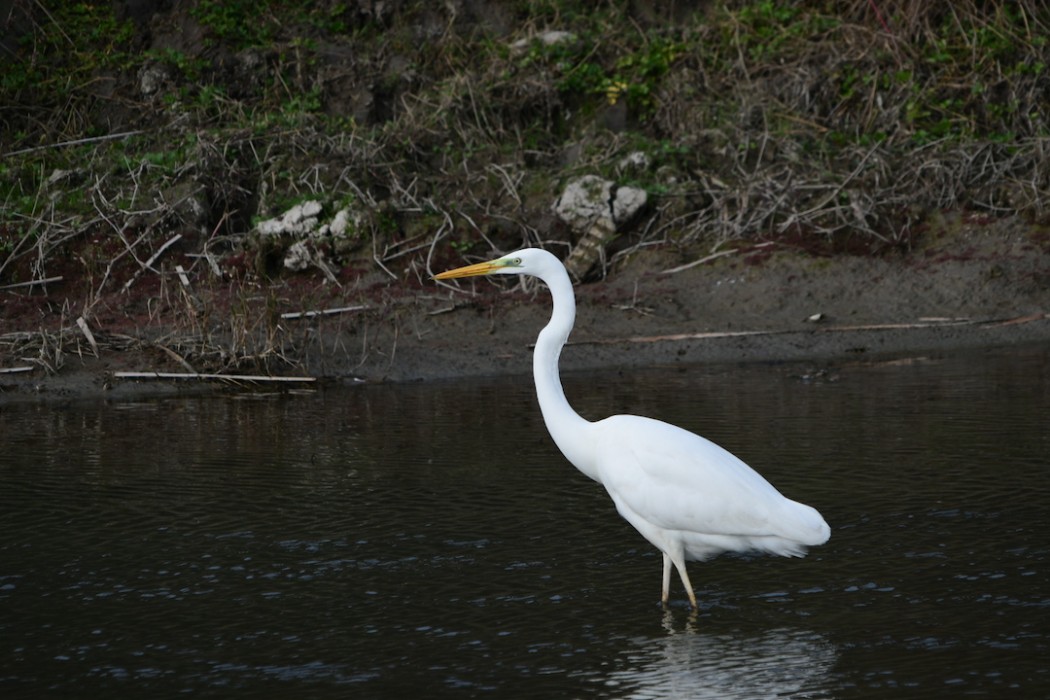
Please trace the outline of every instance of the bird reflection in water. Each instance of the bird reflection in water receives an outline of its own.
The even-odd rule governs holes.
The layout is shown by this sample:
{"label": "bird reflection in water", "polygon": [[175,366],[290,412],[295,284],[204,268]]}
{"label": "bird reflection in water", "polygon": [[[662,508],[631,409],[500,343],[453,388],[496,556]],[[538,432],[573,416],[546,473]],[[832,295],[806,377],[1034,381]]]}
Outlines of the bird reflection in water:
{"label": "bird reflection in water", "polygon": [[703,632],[698,629],[696,615],[690,615],[683,629],[675,629],[673,612],[666,611],[663,620],[664,636],[632,638],[613,664],[614,668],[601,682],[624,697],[639,698],[820,698],[832,685],[830,675],[839,655],[830,640],[815,632],[799,629],[781,628],[754,633],[727,632],[723,633]]}

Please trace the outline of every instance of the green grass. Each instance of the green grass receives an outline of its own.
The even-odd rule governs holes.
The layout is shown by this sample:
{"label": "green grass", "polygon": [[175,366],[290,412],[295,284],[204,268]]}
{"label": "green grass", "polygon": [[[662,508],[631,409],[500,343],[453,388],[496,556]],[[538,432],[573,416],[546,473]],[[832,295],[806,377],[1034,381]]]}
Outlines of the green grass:
{"label": "green grass", "polygon": [[[764,178],[809,183],[862,182],[865,172],[852,175],[860,153],[877,152],[871,163],[893,161],[918,170],[924,158],[949,150],[1001,145],[1004,159],[1015,156],[1022,141],[1050,137],[1045,97],[1050,87],[1050,11],[1032,1],[981,4],[964,0],[947,11],[914,0],[887,17],[889,36],[862,3],[742,1],[714,3],[695,17],[655,24],[636,17],[628,4],[554,0],[507,2],[510,34],[500,34],[421,4],[404,4],[383,17],[358,12],[348,3],[265,0],[196,0],[189,14],[204,34],[203,44],[143,51],[134,27],[105,3],[25,4],[20,20],[25,29],[13,59],[0,64],[0,139],[4,152],[44,147],[0,162],[0,199],[8,222],[38,215],[48,196],[43,184],[54,168],[85,168],[114,202],[126,202],[186,176],[201,179],[217,202],[243,207],[254,200],[272,205],[346,186],[341,174],[382,199],[413,183],[410,196],[465,211],[483,199],[492,210],[523,207],[503,190],[510,175],[530,206],[552,196],[553,184],[578,171],[620,177],[615,164],[631,150],[644,150],[653,162],[649,170],[625,176],[667,202],[701,211],[716,180],[730,193]],[[76,149],[54,147],[55,143],[110,133],[109,109],[132,128],[145,116],[143,136]],[[377,108],[358,120],[333,101],[340,78],[354,83],[343,101],[372,99]],[[510,49],[512,42],[549,29],[571,31],[576,39],[548,46],[535,41],[521,54]],[[139,74],[156,63],[170,70],[161,95],[139,95]],[[617,133],[607,133],[600,117],[612,102],[629,115]],[[381,235],[396,235],[399,218],[387,212],[377,216]],[[93,204],[63,193],[54,205],[81,212]],[[747,231],[775,231],[785,217],[776,212]],[[728,207],[754,206],[754,201],[742,196]],[[845,210],[850,202],[838,197],[827,206]],[[1031,173],[1010,171],[1008,179],[1022,181]],[[871,218],[892,221],[892,211]]]}

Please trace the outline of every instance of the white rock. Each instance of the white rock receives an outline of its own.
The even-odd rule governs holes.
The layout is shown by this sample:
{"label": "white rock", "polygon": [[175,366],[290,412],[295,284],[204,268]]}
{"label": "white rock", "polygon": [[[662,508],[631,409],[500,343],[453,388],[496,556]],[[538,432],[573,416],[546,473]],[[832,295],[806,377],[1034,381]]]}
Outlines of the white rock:
{"label": "white rock", "polygon": [[294,206],[280,217],[263,221],[257,225],[256,230],[262,235],[283,235],[290,234],[295,235],[310,234],[317,230],[318,226],[317,216],[322,210],[322,204],[314,199]]}
{"label": "white rock", "polygon": [[338,211],[328,226],[329,232],[332,236],[341,237],[346,236],[350,223],[350,214],[349,210],[344,208]]}
{"label": "white rock", "polygon": [[159,92],[166,82],[171,78],[170,71],[162,65],[155,64],[145,67],[140,74],[140,92],[147,97]]}
{"label": "white rock", "polygon": [[298,241],[289,247],[284,257],[283,264],[285,268],[296,272],[304,270],[310,265],[313,260],[312,253],[304,241]]}
{"label": "white rock", "polygon": [[545,46],[552,46],[561,43],[568,43],[576,40],[576,35],[572,32],[557,30],[550,30],[535,36],[527,37],[514,42],[510,45],[511,51],[517,54],[524,53],[532,43],[534,41],[538,41]]}
{"label": "white rock", "polygon": [[584,230],[601,218],[612,221],[612,194],[613,182],[594,175],[584,175],[568,183],[553,208],[556,215],[577,230]]}
{"label": "white rock", "polygon": [[301,208],[303,218],[316,217],[322,211],[323,207],[319,201],[314,200],[310,200],[296,206]]}
{"label": "white rock", "polygon": [[283,230],[283,224],[281,220],[276,218],[259,222],[256,226],[257,232],[264,235],[279,235]]}
{"label": "white rock", "polygon": [[641,171],[647,170],[651,164],[651,159],[644,151],[636,151],[627,155],[618,162],[617,169],[619,173],[627,172],[632,170]]}
{"label": "white rock", "polygon": [[647,203],[647,193],[640,188],[624,186],[616,187],[614,182],[593,175],[585,175],[568,183],[561,196],[554,205],[554,212],[564,221],[577,230],[585,230],[590,226],[604,219],[606,228],[613,229],[627,222],[637,214]]}
{"label": "white rock", "polygon": [[613,219],[617,226],[621,226],[633,218],[647,203],[647,192],[641,188],[622,186],[617,189],[612,203]]}
{"label": "white rock", "polygon": [[547,46],[573,41],[577,38],[573,32],[558,30],[551,30],[543,33],[537,37],[541,43]]}
{"label": "white rock", "polygon": [[74,177],[75,172],[71,170],[55,169],[53,171],[46,181],[46,186],[51,187],[64,182],[70,180]]}

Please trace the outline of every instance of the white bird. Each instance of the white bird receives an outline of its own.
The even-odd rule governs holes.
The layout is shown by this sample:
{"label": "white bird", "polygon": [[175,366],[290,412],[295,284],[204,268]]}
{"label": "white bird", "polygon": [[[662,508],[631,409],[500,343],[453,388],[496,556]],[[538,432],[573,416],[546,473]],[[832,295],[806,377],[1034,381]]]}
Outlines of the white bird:
{"label": "white bird", "polygon": [[830,528],[816,509],[783,497],[767,480],[733,454],[698,435],[657,420],[634,415],[617,415],[591,423],[573,411],[562,390],[558,366],[559,355],[575,323],[575,301],[571,281],[563,265],[555,256],[541,249],[523,249],[494,260],[447,271],[434,276],[439,280],[494,274],[532,275],[542,280],[550,290],[554,308],[549,322],[540,332],[535,346],[533,370],[538,400],[546,427],[560,451],[582,473],[605,486],[619,513],[663,554],[662,603],[668,605],[671,565],[677,569],[694,611],[698,604],[686,571],[686,560],[705,560],[723,552],[759,551],[785,556],[805,556],[805,547],[823,544],[830,538]]}

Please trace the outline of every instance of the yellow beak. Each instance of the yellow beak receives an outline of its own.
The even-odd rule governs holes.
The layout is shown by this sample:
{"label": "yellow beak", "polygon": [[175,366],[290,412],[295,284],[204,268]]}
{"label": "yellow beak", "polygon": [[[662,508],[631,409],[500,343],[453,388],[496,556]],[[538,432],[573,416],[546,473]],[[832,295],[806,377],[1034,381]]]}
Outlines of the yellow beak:
{"label": "yellow beak", "polygon": [[503,267],[497,263],[500,261],[487,261],[446,271],[435,275],[433,279],[441,280],[484,275],[491,274]]}

